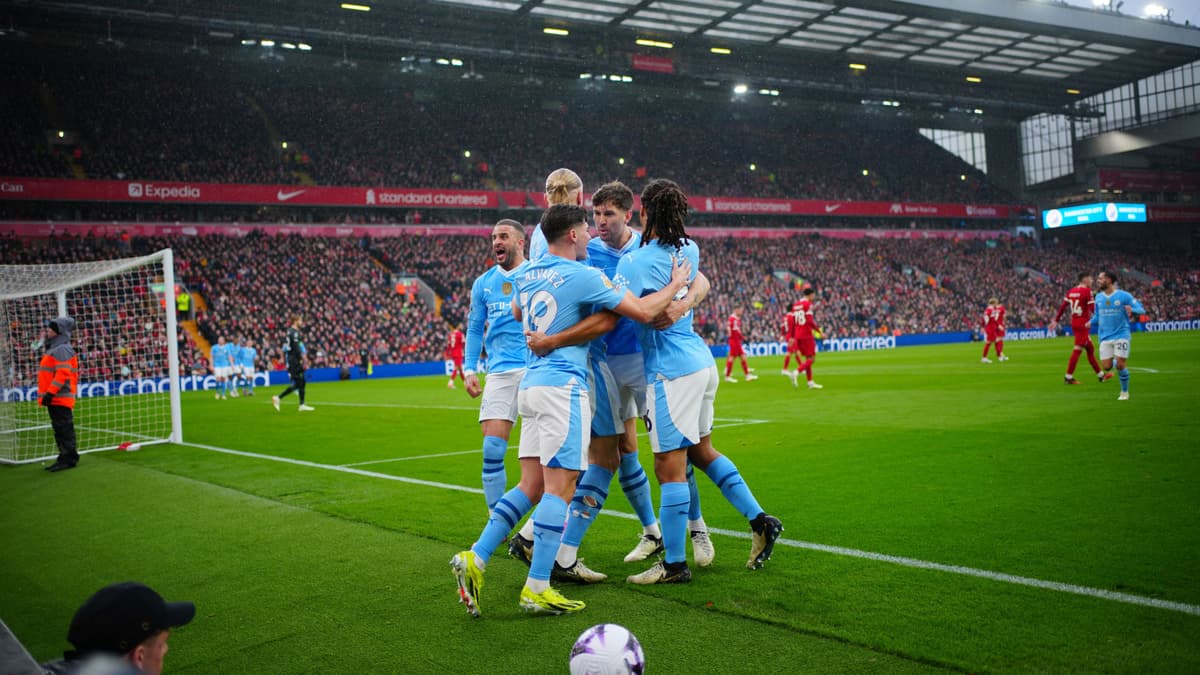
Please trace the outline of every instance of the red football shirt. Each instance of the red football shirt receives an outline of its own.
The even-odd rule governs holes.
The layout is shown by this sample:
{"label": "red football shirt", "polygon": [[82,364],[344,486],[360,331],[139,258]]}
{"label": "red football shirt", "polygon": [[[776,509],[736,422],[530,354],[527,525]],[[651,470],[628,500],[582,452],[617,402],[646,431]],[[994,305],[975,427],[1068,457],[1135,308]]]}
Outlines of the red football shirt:
{"label": "red football shirt", "polygon": [[987,331],[999,331],[1004,329],[1005,307],[1002,305],[991,306],[987,307],[984,312],[982,324]]}
{"label": "red football shirt", "polygon": [[815,320],[811,302],[807,298],[793,303],[791,315],[793,324],[792,329],[792,336],[796,338],[813,338],[813,331],[818,329]]}
{"label": "red football shirt", "polygon": [[1095,299],[1090,288],[1083,286],[1077,286],[1069,290],[1056,316],[1055,321],[1059,321],[1065,311],[1070,310],[1071,321],[1072,327],[1082,327],[1089,324],[1094,310]]}
{"label": "red football shirt", "polygon": [[455,329],[450,333],[449,340],[449,345],[448,349],[450,353],[458,355],[462,354],[465,344],[465,338],[462,331]]}
{"label": "red football shirt", "polygon": [[735,314],[731,314],[728,319],[728,328],[729,342],[733,343],[735,342],[739,343],[743,341],[743,336],[740,317]]}

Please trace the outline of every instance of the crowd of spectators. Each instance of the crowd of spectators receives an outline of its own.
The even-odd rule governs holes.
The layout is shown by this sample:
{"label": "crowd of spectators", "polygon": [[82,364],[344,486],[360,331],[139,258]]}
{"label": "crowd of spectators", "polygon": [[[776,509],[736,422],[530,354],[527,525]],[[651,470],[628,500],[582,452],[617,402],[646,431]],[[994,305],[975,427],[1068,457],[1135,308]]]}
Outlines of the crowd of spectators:
{"label": "crowd of spectators", "polygon": [[[0,111],[13,124],[0,157],[1,175],[237,183],[351,185],[539,191],[549,164],[589,168],[587,173],[624,181],[637,191],[653,177],[671,176],[684,182],[695,195],[938,202],[1014,202],[1013,197],[988,182],[985,175],[909,128],[879,126],[800,111],[694,102],[664,110],[661,99],[619,99],[600,93],[572,93],[556,106],[531,97],[510,96],[500,105],[480,105],[462,97],[472,92],[447,89],[434,96],[355,80],[255,83],[181,65],[159,64],[154,70],[119,68],[83,60],[66,67],[48,62],[35,70],[12,63],[0,71],[6,93]],[[48,129],[66,129],[64,145],[48,145],[44,137]]]}
{"label": "crowd of spectators", "polygon": [[[996,296],[1008,307],[1008,326],[1048,326],[1079,271],[1118,270],[1122,286],[1136,294],[1156,321],[1200,317],[1200,271],[1186,255],[1133,249],[1111,242],[1066,245],[1032,240],[837,238],[807,235],[767,240],[727,237],[702,239],[702,269],[714,283],[709,299],[696,309],[694,328],[712,344],[726,341],[726,318],[738,305],[746,309],[744,328],[749,341],[777,341],[783,316],[805,282],[818,289],[817,316],[827,338],[976,330],[988,298]],[[493,263],[487,238],[480,236],[415,235],[356,239],[266,235],[256,232],[246,237],[204,236],[166,238],[71,236],[34,240],[2,237],[0,244],[6,263],[67,262],[117,257],[173,247],[178,280],[205,300],[196,317],[207,338],[251,339],[259,346],[260,368],[283,368],[282,335],[292,316],[303,316],[311,367],[340,367],[358,364],[364,350],[375,363],[417,362],[442,359],[449,328],[466,322],[471,282]],[[126,333],[140,336],[134,345],[82,338],[83,350],[118,351],[123,358],[107,360],[143,373],[162,366],[155,358],[164,337],[128,327]],[[189,334],[180,333],[180,356],[185,372],[204,372],[208,363]],[[434,303],[394,287],[398,277],[417,277],[438,295]],[[127,320],[136,314],[108,306],[96,326]],[[128,301],[147,301],[145,293]]]}

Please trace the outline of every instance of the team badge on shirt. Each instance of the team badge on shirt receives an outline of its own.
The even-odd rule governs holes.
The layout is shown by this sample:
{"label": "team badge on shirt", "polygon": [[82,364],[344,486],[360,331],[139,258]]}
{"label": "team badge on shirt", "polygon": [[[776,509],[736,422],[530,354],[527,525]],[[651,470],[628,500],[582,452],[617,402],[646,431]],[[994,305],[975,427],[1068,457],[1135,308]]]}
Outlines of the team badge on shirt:
{"label": "team badge on shirt", "polygon": [[512,283],[508,281],[503,282],[501,287],[503,294],[507,295],[511,295],[513,288]]}

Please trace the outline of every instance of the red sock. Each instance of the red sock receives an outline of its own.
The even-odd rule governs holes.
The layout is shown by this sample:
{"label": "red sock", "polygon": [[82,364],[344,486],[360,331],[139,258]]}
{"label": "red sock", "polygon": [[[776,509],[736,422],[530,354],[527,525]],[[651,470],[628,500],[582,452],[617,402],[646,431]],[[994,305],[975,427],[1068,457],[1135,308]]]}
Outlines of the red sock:
{"label": "red sock", "polygon": [[785,355],[785,359],[783,365],[783,370],[787,370],[791,358],[790,353],[789,353]]}
{"label": "red sock", "polygon": [[748,365],[746,360],[743,356],[741,359],[741,364],[744,374],[747,375],[749,374],[749,370]]}
{"label": "red sock", "polygon": [[996,354],[998,358],[1002,356],[1003,340],[998,340],[996,343]]}
{"label": "red sock", "polygon": [[986,358],[987,356],[992,343],[988,342],[989,343],[985,343],[985,346],[983,350],[983,358]]}
{"label": "red sock", "polygon": [[810,358],[805,361],[802,367],[806,374],[807,381],[811,383],[813,379],[812,365],[814,360]]}
{"label": "red sock", "polygon": [[1080,350],[1073,350],[1069,362],[1067,372],[1068,375],[1073,375],[1075,369],[1081,353]]}
{"label": "red sock", "polygon": [[1088,343],[1085,347],[1089,363],[1098,375],[1101,371],[1101,367],[1095,356],[1094,348],[1092,344]]}
{"label": "red sock", "polygon": [[731,376],[732,368],[733,363],[731,358],[726,360],[725,376],[727,377]]}

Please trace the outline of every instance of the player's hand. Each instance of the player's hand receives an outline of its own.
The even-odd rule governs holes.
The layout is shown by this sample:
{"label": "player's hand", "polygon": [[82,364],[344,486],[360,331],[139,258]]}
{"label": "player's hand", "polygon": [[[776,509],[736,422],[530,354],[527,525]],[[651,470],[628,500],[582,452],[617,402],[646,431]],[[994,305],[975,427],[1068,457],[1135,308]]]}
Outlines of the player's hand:
{"label": "player's hand", "polygon": [[547,355],[557,347],[555,343],[554,339],[542,332],[525,331],[525,335],[527,340],[527,345],[534,354],[540,357]]}
{"label": "player's hand", "polygon": [[42,406],[47,407],[51,406],[54,394],[47,392],[41,396],[41,402]]}
{"label": "player's hand", "polygon": [[667,328],[674,324],[691,309],[690,303],[683,300],[673,300],[667,307],[667,308],[653,319],[650,325],[657,330],[662,330]]}
{"label": "player's hand", "polygon": [[685,258],[680,257],[672,268],[671,283],[680,287],[686,286],[691,277],[692,269],[690,262]]}
{"label": "player's hand", "polygon": [[480,395],[482,390],[478,378],[476,374],[465,375],[464,382],[466,391],[470,396],[472,398],[476,398]]}
{"label": "player's hand", "polygon": [[812,332],[814,339],[823,339],[823,333],[818,329],[814,329]]}

